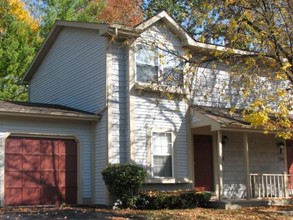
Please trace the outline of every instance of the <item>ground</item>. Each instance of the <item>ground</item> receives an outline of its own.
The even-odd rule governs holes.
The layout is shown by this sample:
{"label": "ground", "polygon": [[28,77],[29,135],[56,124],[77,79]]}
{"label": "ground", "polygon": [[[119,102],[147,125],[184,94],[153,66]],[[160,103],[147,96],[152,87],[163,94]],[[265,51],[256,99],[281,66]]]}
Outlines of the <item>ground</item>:
{"label": "ground", "polygon": [[261,219],[270,220],[268,219],[281,220],[293,219],[293,205],[288,206],[275,206],[267,207],[245,208],[234,210],[227,210],[200,208],[181,210],[160,210],[150,211],[132,210],[128,209],[124,210],[115,210],[102,208],[88,207],[72,207],[68,206],[58,207],[41,207],[19,208],[4,208],[0,209],[0,219],[15,219],[19,220],[38,219],[47,219],[51,220],[64,219],[86,219],[115,220],[161,220],[174,219],[178,220],[189,219],[219,220],[226,219],[224,220],[235,219],[240,220]]}

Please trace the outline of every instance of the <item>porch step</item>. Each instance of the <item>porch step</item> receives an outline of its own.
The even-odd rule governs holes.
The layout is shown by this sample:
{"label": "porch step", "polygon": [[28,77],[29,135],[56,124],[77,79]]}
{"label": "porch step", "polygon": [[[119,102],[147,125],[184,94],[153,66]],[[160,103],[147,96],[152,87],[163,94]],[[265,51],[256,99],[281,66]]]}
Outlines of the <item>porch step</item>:
{"label": "porch step", "polygon": [[289,199],[268,199],[260,200],[256,199],[250,200],[232,200],[214,201],[210,201],[208,205],[209,208],[225,209],[228,210],[237,209],[245,207],[256,207],[261,206],[280,205],[284,205],[293,204],[293,199],[291,198]]}

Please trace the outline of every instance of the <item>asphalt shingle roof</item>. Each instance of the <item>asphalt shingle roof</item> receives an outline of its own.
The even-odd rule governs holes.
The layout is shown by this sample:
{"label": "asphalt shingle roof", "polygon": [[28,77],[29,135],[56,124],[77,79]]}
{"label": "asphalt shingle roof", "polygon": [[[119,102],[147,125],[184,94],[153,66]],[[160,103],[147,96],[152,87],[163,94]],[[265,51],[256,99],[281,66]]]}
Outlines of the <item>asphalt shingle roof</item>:
{"label": "asphalt shingle roof", "polygon": [[63,117],[82,118],[86,118],[99,119],[99,116],[94,114],[94,113],[84,111],[60,105],[48,104],[38,103],[26,102],[4,101],[0,101],[0,114],[12,114],[10,115],[17,114],[25,114],[29,115],[50,116]]}
{"label": "asphalt shingle roof", "polygon": [[213,120],[214,120],[220,124],[226,126],[232,126],[249,127],[250,125],[251,124],[243,119],[242,114],[241,115],[242,110],[236,110],[233,112],[231,112],[231,109],[227,108],[223,108],[204,106],[193,106],[193,109],[198,112]]}

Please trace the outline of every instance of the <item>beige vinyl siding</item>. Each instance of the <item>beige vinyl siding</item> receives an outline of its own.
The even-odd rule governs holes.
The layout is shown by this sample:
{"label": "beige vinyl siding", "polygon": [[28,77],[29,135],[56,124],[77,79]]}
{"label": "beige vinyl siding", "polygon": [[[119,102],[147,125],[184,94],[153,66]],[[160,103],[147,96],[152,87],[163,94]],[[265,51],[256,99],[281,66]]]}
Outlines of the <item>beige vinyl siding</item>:
{"label": "beige vinyl siding", "polygon": [[92,112],[96,112],[100,110],[105,106],[106,78],[105,74],[106,70],[106,55],[107,39],[98,35],[98,30],[90,30],[67,27],[63,29],[32,79],[30,85],[30,101],[56,104],[60,104],[79,109]]}
{"label": "beige vinyl siding", "polygon": [[[83,121],[76,122],[65,120],[44,119],[40,120],[40,119],[27,118],[12,116],[14,117],[0,117],[0,133],[5,132],[3,133],[21,134],[30,136],[31,135],[37,135],[41,137],[47,136],[50,137],[75,137],[80,147],[78,152],[80,152],[79,157],[79,162],[78,166],[79,170],[79,175],[78,186],[81,191],[81,201],[88,201],[91,197],[91,173],[90,148],[90,126],[89,122],[81,122]],[[1,185],[4,180],[2,176]],[[0,157],[3,158],[3,155]]]}

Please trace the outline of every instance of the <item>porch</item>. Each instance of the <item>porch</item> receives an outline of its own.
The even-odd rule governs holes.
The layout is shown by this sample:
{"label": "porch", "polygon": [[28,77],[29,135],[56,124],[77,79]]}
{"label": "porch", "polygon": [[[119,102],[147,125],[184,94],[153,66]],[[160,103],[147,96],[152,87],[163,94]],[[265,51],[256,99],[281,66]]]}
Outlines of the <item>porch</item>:
{"label": "porch", "polygon": [[[271,134],[266,136],[261,129],[253,129],[241,118],[241,114],[236,113],[232,116],[228,109],[222,109],[210,107],[195,107],[191,112],[190,125],[191,148],[190,153],[196,156],[198,150],[195,135],[201,135],[210,136],[212,140],[213,180],[213,190],[215,193],[215,202],[224,206],[239,206],[247,206],[273,204],[273,201],[279,202],[292,203],[293,199],[293,144],[287,141],[287,147],[285,140],[277,139]],[[197,186],[197,178],[195,173],[191,173],[193,177],[195,189]],[[190,160],[196,164],[195,160],[195,156]]]}

